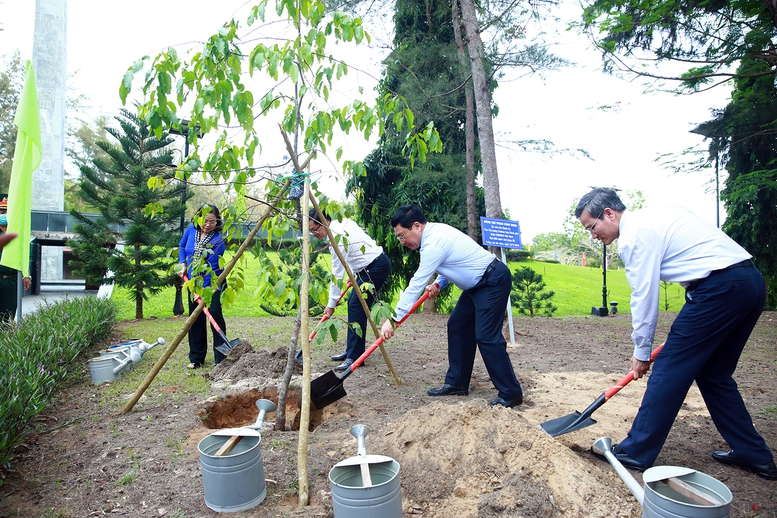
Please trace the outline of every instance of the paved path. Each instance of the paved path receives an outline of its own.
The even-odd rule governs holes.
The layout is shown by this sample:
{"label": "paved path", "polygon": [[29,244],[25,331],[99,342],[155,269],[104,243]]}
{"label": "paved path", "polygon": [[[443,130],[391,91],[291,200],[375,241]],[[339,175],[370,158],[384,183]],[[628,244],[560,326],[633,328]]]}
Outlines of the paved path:
{"label": "paved path", "polygon": [[81,286],[72,287],[54,286],[41,286],[41,294],[22,297],[22,316],[26,315],[38,309],[39,305],[49,302],[55,302],[63,300],[66,298],[82,297],[88,295],[97,295],[98,292],[94,290],[86,290]]}

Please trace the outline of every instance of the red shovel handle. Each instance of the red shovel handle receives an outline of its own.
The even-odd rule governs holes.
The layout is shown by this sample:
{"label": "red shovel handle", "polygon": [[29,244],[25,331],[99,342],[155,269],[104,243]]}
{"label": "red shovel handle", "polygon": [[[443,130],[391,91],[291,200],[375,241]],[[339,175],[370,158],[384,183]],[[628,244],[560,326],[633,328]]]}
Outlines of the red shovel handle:
{"label": "red shovel handle", "polygon": [[[317,333],[317,329],[319,326],[330,318],[330,315],[325,313],[322,317],[314,330],[309,337],[309,341],[312,341],[315,337]],[[349,280],[346,286],[341,293],[336,303],[336,307],[338,305],[346,293],[352,285],[351,281]]]}
{"label": "red shovel handle", "polygon": [[[604,393],[605,401],[612,397],[634,379],[634,371],[632,370],[614,385],[610,388]],[[655,349],[652,353],[650,359],[651,364],[654,360],[663,347],[665,342],[664,342]]]}
{"label": "red shovel handle", "polygon": [[[353,372],[357,368],[362,365],[366,358],[385,341],[381,335],[350,367],[350,372]],[[426,301],[429,296],[429,292],[425,291],[423,295],[417,300],[411,308],[396,324],[395,328],[398,327]]]}

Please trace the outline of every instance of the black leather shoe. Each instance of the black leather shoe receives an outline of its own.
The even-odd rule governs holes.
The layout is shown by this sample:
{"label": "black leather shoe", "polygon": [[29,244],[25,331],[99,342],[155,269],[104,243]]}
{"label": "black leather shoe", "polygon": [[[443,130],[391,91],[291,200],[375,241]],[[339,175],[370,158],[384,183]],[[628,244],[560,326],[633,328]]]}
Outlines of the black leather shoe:
{"label": "black leather shoe", "polygon": [[331,356],[331,360],[333,361],[340,362],[344,361],[346,358],[346,353],[341,353],[343,354],[339,354]]}
{"label": "black leather shoe", "polygon": [[712,458],[720,463],[737,467],[748,471],[768,480],[777,480],[777,467],[772,459],[768,463],[760,464],[751,464],[738,459],[733,451],[712,451]]}
{"label": "black leather shoe", "polygon": [[[642,472],[649,468],[649,467],[629,457],[628,454],[623,451],[618,444],[612,445],[611,451],[619,462],[626,468]],[[606,461],[607,461],[606,457],[595,452],[592,447],[592,452],[598,457]]]}
{"label": "black leather shoe", "polygon": [[489,403],[489,406],[492,407],[499,405],[509,408],[521,405],[523,401],[522,396],[511,400],[506,400],[500,396],[494,400]]}
{"label": "black leather shoe", "polygon": [[[344,371],[349,369],[353,365],[354,361],[353,359],[345,359],[345,361],[341,364],[334,368],[335,371]],[[364,363],[362,363],[362,366],[364,366]]]}
{"label": "black leather shoe", "polygon": [[431,396],[435,396],[454,395],[464,396],[468,395],[468,390],[461,387],[451,386],[453,385],[444,384],[442,387],[434,389],[427,390],[427,394]]}
{"label": "black leather shoe", "polygon": [[299,349],[295,355],[296,360],[301,364],[303,364],[303,356],[302,349]]}

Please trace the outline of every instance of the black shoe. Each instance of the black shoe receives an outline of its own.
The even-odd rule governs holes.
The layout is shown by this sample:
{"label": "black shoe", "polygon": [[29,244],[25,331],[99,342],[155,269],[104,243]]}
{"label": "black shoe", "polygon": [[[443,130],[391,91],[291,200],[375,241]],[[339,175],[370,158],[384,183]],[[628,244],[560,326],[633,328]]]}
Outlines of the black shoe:
{"label": "black shoe", "polygon": [[720,463],[737,467],[748,471],[768,480],[777,480],[777,467],[772,459],[768,463],[760,464],[751,464],[738,459],[733,451],[712,451],[712,458]]}
{"label": "black shoe", "polygon": [[343,354],[339,354],[331,356],[331,360],[337,362],[341,362],[345,360],[346,358],[346,353],[341,353]]}
{"label": "black shoe", "polygon": [[511,400],[506,400],[500,396],[494,400],[489,403],[489,406],[492,407],[499,405],[509,408],[521,405],[523,401],[522,396]]}
{"label": "black shoe", "polygon": [[302,349],[299,349],[295,355],[296,360],[301,364],[303,364],[303,356]]}
{"label": "black shoe", "polygon": [[451,386],[453,385],[444,384],[442,387],[434,389],[427,390],[427,394],[431,396],[435,396],[454,395],[464,396],[468,395],[468,390],[461,387]]}
{"label": "black shoe", "polygon": [[[353,359],[345,359],[345,361],[341,364],[334,368],[335,371],[344,371],[349,369],[353,365],[354,361]],[[363,367],[364,363],[362,363]]]}
{"label": "black shoe", "polygon": [[[631,458],[621,448],[619,444],[612,445],[611,451],[619,462],[626,468],[642,472],[649,468],[649,467]],[[597,453],[592,449],[593,453],[602,459],[607,460],[605,456]]]}

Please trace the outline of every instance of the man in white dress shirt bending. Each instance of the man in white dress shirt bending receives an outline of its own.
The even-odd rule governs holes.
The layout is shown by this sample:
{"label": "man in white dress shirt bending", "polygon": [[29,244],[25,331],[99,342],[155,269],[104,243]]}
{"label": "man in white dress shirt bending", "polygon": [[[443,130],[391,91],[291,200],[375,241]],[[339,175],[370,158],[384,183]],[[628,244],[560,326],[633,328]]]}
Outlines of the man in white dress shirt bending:
{"label": "man in white dress shirt bending", "polygon": [[[490,402],[490,406],[514,407],[523,403],[522,390],[513,369],[502,331],[507,302],[511,289],[511,275],[508,268],[464,233],[446,224],[428,222],[418,204],[408,204],[400,207],[392,217],[391,224],[398,239],[407,248],[420,251],[420,265],[407,287],[401,294],[395,310],[396,322],[403,318],[425,289],[433,299],[451,282],[459,287],[462,293],[447,323],[449,366],[443,387],[427,390],[429,396],[468,395],[476,351],[478,347],[491,380],[498,392],[497,398]],[[381,333],[385,340],[394,336],[394,323],[388,319],[383,325]],[[428,285],[428,281],[437,272],[437,276],[433,284]]]}
{"label": "man in white dress shirt bending", "polygon": [[676,282],[686,289],[686,302],[673,323],[663,348],[656,358],[640,408],[626,439],[612,447],[616,458],[629,469],[643,470],[651,466],[661,450],[691,385],[695,380],[715,425],[732,451],[712,451],[712,458],[721,463],[745,469],[767,479],[777,479],[777,472],[771,451],[755,428],[732,376],[744,347],[765,305],[766,291],[764,280],[751,259],[751,255],[718,228],[681,207],[666,207],[628,211],[613,189],[596,188],[582,197],[574,213],[592,237],[608,245],[618,238],[618,247],[632,292],[631,304],[634,350],[630,365],[637,379],[647,373],[657,322],[661,281]]}

